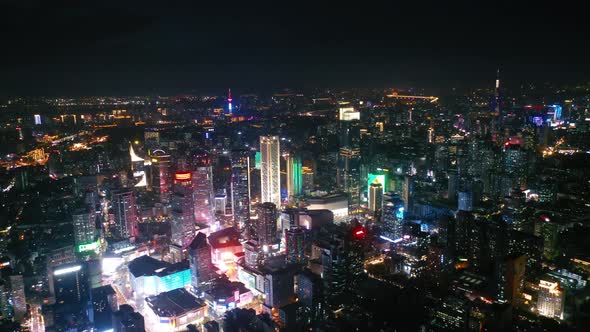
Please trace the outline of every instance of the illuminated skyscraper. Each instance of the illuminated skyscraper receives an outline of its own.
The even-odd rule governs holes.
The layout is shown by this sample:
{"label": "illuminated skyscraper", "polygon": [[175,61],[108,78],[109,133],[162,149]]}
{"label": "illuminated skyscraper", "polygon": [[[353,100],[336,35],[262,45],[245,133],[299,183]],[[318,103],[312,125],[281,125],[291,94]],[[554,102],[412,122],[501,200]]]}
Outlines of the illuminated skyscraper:
{"label": "illuminated skyscraper", "polygon": [[262,247],[278,243],[277,231],[277,227],[278,219],[277,209],[275,204],[270,202],[260,203],[256,208],[258,218],[256,222],[256,236],[257,236],[259,245]]}
{"label": "illuminated skyscraper", "polygon": [[383,201],[383,188],[382,184],[375,180],[371,185],[369,189],[369,201],[368,206],[370,211],[376,216],[380,215],[382,209]]}
{"label": "illuminated skyscraper", "polygon": [[539,285],[539,290],[537,308],[539,315],[555,319],[563,320],[563,314],[565,301],[565,293],[556,280],[540,280]]}
{"label": "illuminated skyscraper", "polygon": [[233,150],[231,158],[232,171],[231,184],[231,193],[232,197],[231,201],[234,221],[235,225],[241,230],[248,226],[250,217],[250,165],[249,150]]}
{"label": "illuminated skyscraper", "polygon": [[289,198],[300,195],[302,192],[303,183],[302,170],[302,162],[300,157],[293,154],[290,154],[287,158],[287,190]]}
{"label": "illuminated skyscraper", "polygon": [[191,160],[192,179],[193,183],[195,196],[195,207],[194,209],[196,221],[208,224],[212,222],[213,194],[214,196],[212,177],[211,161],[207,152],[199,150],[192,153]]}
{"label": "illuminated skyscraper", "polygon": [[134,194],[132,190],[120,190],[112,193],[112,204],[115,220],[115,228],[112,232],[120,238],[124,239],[131,238],[133,239],[139,235],[139,230],[137,224],[138,220],[137,209]]}
{"label": "illuminated skyscraper", "polygon": [[211,248],[207,241],[207,236],[203,233],[199,232],[194,238],[190,244],[188,249],[189,251],[189,262],[191,278],[191,285],[196,288],[200,287],[205,283],[211,280],[215,275],[212,269],[211,256]]}
{"label": "illuminated skyscraper", "polygon": [[172,178],[171,169],[172,163],[171,156],[167,154],[162,150],[153,150],[151,158],[151,179],[150,183],[153,191],[160,199],[161,201],[168,202],[172,186]]}
{"label": "illuminated skyscraper", "polygon": [[14,311],[14,318],[17,322],[21,322],[27,312],[27,307],[25,293],[25,286],[24,281],[22,275],[13,275],[9,277],[10,281],[11,294],[13,311]]}
{"label": "illuminated skyscraper", "polygon": [[404,202],[404,207],[405,213],[411,213],[412,203],[413,189],[414,185],[413,181],[413,177],[405,175],[407,176],[404,177],[404,181],[402,193],[402,199]]}
{"label": "illuminated skyscraper", "polygon": [[281,207],[280,175],[280,144],[278,136],[261,136],[260,139],[261,165],[261,200],[263,203],[268,202],[272,203],[277,207]]}
{"label": "illuminated skyscraper", "polygon": [[285,230],[286,250],[286,261],[289,263],[300,263],[304,262],[305,258],[304,252],[305,248],[305,233],[303,228],[299,227],[293,227]]}
{"label": "illuminated skyscraper", "polygon": [[73,224],[75,245],[77,246],[88,244],[94,242],[96,237],[96,215],[93,210],[89,211],[85,209],[80,209],[72,214],[72,220]]}
{"label": "illuminated skyscraper", "polygon": [[383,206],[382,223],[383,236],[387,237],[390,240],[395,240],[399,239],[403,237],[403,220],[404,208],[402,200],[396,200],[398,201],[388,202]]}
{"label": "illuminated skyscraper", "polygon": [[192,181],[192,172],[177,172],[174,176],[174,193],[172,197],[172,223],[171,228],[172,238],[172,242],[177,245],[183,247],[187,246],[194,237],[195,224],[194,213],[195,204],[194,199],[194,189]]}
{"label": "illuminated skyscraper", "polygon": [[346,146],[340,148],[339,155],[339,166],[337,169],[337,177],[343,189],[349,196],[349,208],[354,211],[360,204],[360,161],[361,157],[360,148]]}
{"label": "illuminated skyscraper", "polygon": [[230,116],[233,112],[232,98],[231,89],[228,89],[228,96],[227,101],[228,105],[227,106],[228,114],[230,114]]}

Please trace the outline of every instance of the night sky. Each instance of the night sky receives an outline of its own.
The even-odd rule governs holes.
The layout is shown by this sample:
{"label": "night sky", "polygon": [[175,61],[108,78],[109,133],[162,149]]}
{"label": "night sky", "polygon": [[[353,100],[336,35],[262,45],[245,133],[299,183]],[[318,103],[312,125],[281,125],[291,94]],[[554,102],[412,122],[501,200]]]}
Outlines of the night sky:
{"label": "night sky", "polygon": [[586,11],[566,5],[567,1],[554,2],[552,7],[532,2],[528,5],[485,1],[460,1],[451,5],[439,0],[437,5],[412,1],[354,2],[354,6],[341,1],[330,6],[292,1],[257,2],[244,0],[237,5],[227,1],[78,1],[0,0],[0,36],[2,43],[0,58],[0,95],[75,95],[219,92],[229,87],[244,91],[268,90],[289,87],[419,87],[435,92],[453,87],[492,86],[496,67],[502,68],[504,81],[515,85],[528,81],[589,82],[590,64]]}

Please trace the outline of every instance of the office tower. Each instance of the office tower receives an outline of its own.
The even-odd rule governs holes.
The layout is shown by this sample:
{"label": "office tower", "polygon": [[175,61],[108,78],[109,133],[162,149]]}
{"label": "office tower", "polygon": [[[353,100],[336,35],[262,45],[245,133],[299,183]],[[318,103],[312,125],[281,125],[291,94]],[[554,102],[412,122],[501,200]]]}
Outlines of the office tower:
{"label": "office tower", "polygon": [[269,202],[272,203],[277,207],[281,207],[280,168],[280,144],[278,136],[261,136],[260,139],[261,165],[261,203]]}
{"label": "office tower", "polygon": [[346,146],[340,148],[339,155],[339,164],[337,170],[337,179],[339,184],[348,195],[349,197],[349,209],[354,210],[360,206],[360,164],[361,156],[359,147],[354,147]]}
{"label": "office tower", "polygon": [[402,194],[402,199],[404,203],[404,209],[405,213],[411,213],[411,211],[413,204],[412,199],[414,187],[414,181],[413,177],[405,175],[404,180]]}
{"label": "office tower", "polygon": [[113,313],[113,332],[145,332],[145,325],[143,316],[139,313],[134,311],[133,307],[127,304],[123,304],[119,306],[119,310]]}
{"label": "office tower", "polygon": [[231,191],[232,197],[231,201],[234,220],[234,224],[241,230],[245,229],[249,226],[250,218],[250,159],[248,150],[233,150],[231,158],[232,171],[231,186]]}
{"label": "office tower", "polygon": [[226,211],[227,199],[227,195],[225,193],[221,194],[215,195],[214,200],[214,210],[216,214],[225,215]]}
{"label": "office tower", "polygon": [[287,156],[287,167],[286,171],[287,179],[287,188],[288,198],[291,199],[292,197],[301,195],[303,187],[302,166],[302,161],[300,157],[292,153]]}
{"label": "office tower", "polygon": [[14,319],[18,322],[22,321],[27,311],[26,303],[25,290],[24,280],[22,275],[13,275],[9,277],[10,283],[12,304],[14,316]]}
{"label": "office tower", "polygon": [[244,260],[245,266],[252,269],[256,269],[261,262],[263,258],[260,248],[257,242],[253,240],[249,240],[243,244],[244,252]]}
{"label": "office tower", "polygon": [[264,282],[264,291],[265,295],[264,306],[265,309],[278,308],[291,303],[294,299],[294,275],[292,271],[288,269],[282,269],[270,272],[265,275]]}
{"label": "office tower", "polygon": [[151,159],[151,173],[150,171],[151,178],[150,183],[152,190],[161,201],[166,202],[169,200],[172,189],[172,176],[171,172],[172,162],[171,156],[167,154],[162,150],[157,149],[152,152]]}
{"label": "office tower", "polygon": [[136,202],[134,194],[132,190],[119,190],[112,193],[112,205],[115,221],[115,229],[113,230],[113,234],[122,239],[127,239],[131,238],[133,241],[139,234],[139,230],[137,224],[138,219]]}
{"label": "office tower", "polygon": [[53,287],[55,291],[55,299],[57,304],[84,305],[88,298],[88,279],[85,267],[79,263],[72,263],[55,267],[52,272],[53,276]]}
{"label": "office tower", "polygon": [[261,247],[272,245],[278,243],[277,232],[277,223],[278,217],[277,212],[276,205],[270,202],[265,202],[257,205],[256,210],[258,217],[256,224],[256,235],[258,239],[258,242]]}
{"label": "office tower", "polygon": [[302,174],[303,190],[306,191],[313,190],[315,186],[314,179],[314,170],[312,167],[308,166],[302,166]]}
{"label": "office tower", "polygon": [[285,230],[286,256],[286,263],[302,263],[305,261],[305,257],[304,253],[305,249],[305,232],[303,228],[295,226]]}
{"label": "office tower", "polygon": [[322,279],[319,275],[312,273],[309,269],[304,269],[303,271],[297,274],[297,283],[296,294],[299,302],[307,308],[306,312],[310,322],[322,320],[324,317],[323,301],[324,297],[324,284]]}
{"label": "office tower", "polygon": [[207,241],[207,236],[203,233],[199,232],[194,238],[188,248],[190,272],[191,276],[191,285],[196,289],[200,288],[203,284],[208,282],[213,279],[214,273],[212,269],[211,256],[211,248]]}
{"label": "office tower", "polygon": [[112,316],[118,307],[118,302],[116,293],[111,285],[99,286],[101,287],[92,288],[90,294],[91,294],[92,312],[91,320],[98,331],[106,331],[112,329]]}
{"label": "office tower", "polygon": [[400,201],[396,202],[388,202],[383,206],[382,223],[382,235],[387,238],[391,241],[395,241],[403,237],[403,215],[404,211],[403,202]]}
{"label": "office tower", "polygon": [[544,278],[547,280],[541,279],[538,285],[539,289],[537,305],[537,311],[539,315],[555,319],[562,320],[563,318],[565,299],[565,291],[560,286],[558,282],[549,278]]}
{"label": "office tower", "polygon": [[369,200],[368,206],[370,211],[376,216],[380,215],[383,203],[383,188],[382,184],[376,181],[370,185],[369,192]]}
{"label": "office tower", "polygon": [[144,144],[148,147],[153,148],[151,147],[156,147],[160,145],[160,133],[158,129],[146,128],[144,131]]}
{"label": "office tower", "polygon": [[509,236],[508,253],[514,255],[518,254],[527,256],[526,271],[530,274],[535,274],[540,272],[542,266],[543,252],[543,238],[527,233],[515,230],[509,230]]}
{"label": "office tower", "polygon": [[177,172],[174,176],[174,192],[172,198],[172,219],[171,223],[172,243],[173,243],[181,247],[186,247],[194,237],[194,229],[195,231],[194,218],[195,214],[194,191],[191,172]]}
{"label": "office tower", "polygon": [[77,209],[72,215],[74,235],[75,244],[78,249],[80,245],[86,245],[95,242],[96,237],[97,233],[96,228],[96,215],[94,210],[82,209]]}
{"label": "office tower", "polygon": [[527,259],[525,255],[520,255],[510,255],[504,258],[497,268],[497,286],[498,288],[497,299],[499,303],[507,302],[513,305],[517,305],[517,302],[521,295],[525,276],[526,266]]}
{"label": "office tower", "polygon": [[458,210],[465,211],[472,211],[473,209],[473,193],[469,191],[462,191],[458,192]]}
{"label": "office tower", "polygon": [[527,153],[523,150],[519,144],[510,144],[506,143],[504,147],[504,170],[509,176],[514,177],[521,181],[523,177],[527,174]]}
{"label": "office tower", "polygon": [[0,279],[0,319],[10,319],[13,315],[13,310],[11,300],[10,284],[9,286],[3,279]]}
{"label": "office tower", "polygon": [[191,163],[192,176],[195,198],[195,206],[194,210],[195,214],[195,220],[202,223],[209,224],[213,222],[212,214],[213,202],[213,188],[211,162],[210,158],[207,152],[198,150],[192,152],[190,163]]}
{"label": "office tower", "polygon": [[453,201],[456,199],[457,193],[458,181],[458,177],[456,171],[453,170],[449,172],[448,176],[448,180],[447,191],[448,199]]}

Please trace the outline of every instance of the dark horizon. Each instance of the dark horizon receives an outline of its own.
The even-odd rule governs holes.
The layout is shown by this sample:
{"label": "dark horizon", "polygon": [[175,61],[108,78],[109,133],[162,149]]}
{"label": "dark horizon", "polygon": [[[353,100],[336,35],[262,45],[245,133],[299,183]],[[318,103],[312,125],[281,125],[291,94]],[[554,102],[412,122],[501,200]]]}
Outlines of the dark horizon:
{"label": "dark horizon", "polygon": [[538,4],[530,7],[524,4],[490,5],[468,2],[430,5],[384,4],[363,7],[335,6],[304,6],[281,9],[275,5],[251,6],[224,4],[189,4],[163,8],[158,3],[133,1],[125,6],[112,1],[84,5],[93,7],[61,7],[32,0],[28,1],[7,1],[1,6],[2,36],[6,46],[0,57],[0,95],[49,96],[176,94],[191,92],[208,93],[233,88],[237,90],[266,91],[288,87],[299,88],[379,88],[383,87],[418,88],[434,93],[474,87],[493,87],[496,68],[501,68],[503,85],[514,88],[523,83],[587,83],[590,69],[586,55],[588,51],[581,13],[573,9],[561,13],[551,7]]}

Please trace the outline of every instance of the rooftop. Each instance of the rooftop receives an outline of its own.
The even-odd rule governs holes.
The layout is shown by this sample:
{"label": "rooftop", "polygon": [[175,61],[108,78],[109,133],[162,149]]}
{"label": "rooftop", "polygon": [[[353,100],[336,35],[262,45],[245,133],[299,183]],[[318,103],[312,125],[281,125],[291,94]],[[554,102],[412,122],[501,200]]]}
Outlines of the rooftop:
{"label": "rooftop", "polygon": [[161,293],[158,295],[146,298],[146,302],[156,315],[160,317],[175,317],[180,316],[188,312],[200,309],[206,306],[202,301],[198,299],[183,288],[179,288],[166,292]]}

